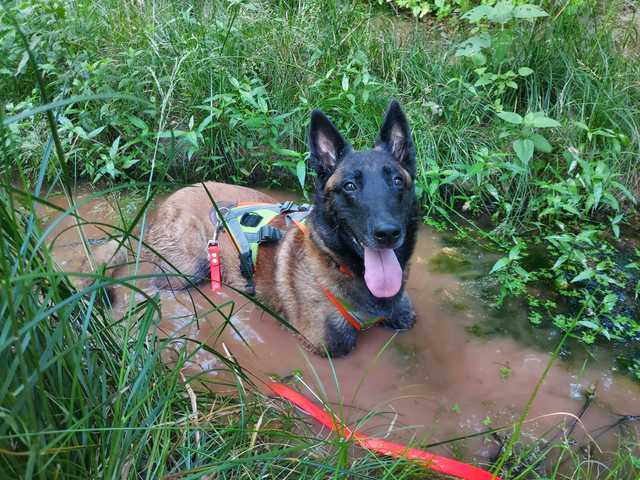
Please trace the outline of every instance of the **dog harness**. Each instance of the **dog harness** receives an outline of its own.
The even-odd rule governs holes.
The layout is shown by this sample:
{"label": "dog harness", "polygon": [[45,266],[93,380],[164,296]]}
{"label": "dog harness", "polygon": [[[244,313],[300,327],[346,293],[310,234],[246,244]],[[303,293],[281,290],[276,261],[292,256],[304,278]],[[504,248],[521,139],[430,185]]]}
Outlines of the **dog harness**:
{"label": "dog harness", "polygon": [[[219,232],[223,229],[227,230],[239,253],[240,270],[242,275],[247,281],[246,292],[251,295],[255,295],[255,285],[253,279],[260,244],[278,242],[283,236],[283,231],[269,224],[278,215],[284,215],[287,227],[293,224],[306,235],[307,231],[305,222],[312,210],[312,206],[308,204],[299,205],[289,201],[275,204],[242,202],[231,206],[226,206],[218,209],[214,208],[210,211],[210,218],[215,227],[214,239],[209,242],[209,252],[212,288],[219,289],[220,281],[219,254],[217,238]],[[328,288],[323,287],[323,291],[328,300],[332,303],[349,324],[357,330],[365,330],[384,320],[384,316],[370,319],[361,319],[349,303],[333,294]],[[351,270],[344,265],[339,265],[340,272],[349,276],[353,276]],[[218,212],[223,216],[220,220]]]}
{"label": "dog harness", "polygon": [[[311,206],[307,204],[298,205],[290,201],[276,204],[245,202],[220,207],[217,211],[214,207],[210,212],[210,218],[216,229],[214,234],[215,238],[221,229],[226,229],[239,252],[240,272],[247,281],[246,290],[248,294],[255,295],[255,288],[253,277],[260,245],[279,241],[283,235],[281,230],[269,224],[277,215],[284,215],[287,225],[302,223],[311,212]],[[217,245],[217,237],[208,244],[213,244]]]}

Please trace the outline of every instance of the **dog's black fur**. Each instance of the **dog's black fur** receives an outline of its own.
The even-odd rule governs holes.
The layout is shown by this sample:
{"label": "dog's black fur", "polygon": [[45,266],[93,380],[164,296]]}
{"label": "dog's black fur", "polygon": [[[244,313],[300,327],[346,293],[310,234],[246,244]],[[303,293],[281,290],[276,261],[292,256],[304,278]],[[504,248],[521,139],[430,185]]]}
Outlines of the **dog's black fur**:
{"label": "dog's black fur", "polygon": [[[316,179],[313,218],[314,227],[324,243],[357,277],[362,278],[364,271],[363,245],[373,248],[393,248],[404,272],[415,247],[419,213],[414,187],[416,171],[416,154],[408,122],[398,102],[391,101],[373,150],[354,151],[327,117],[317,109],[312,113],[309,142],[311,166],[316,173]],[[404,286],[393,298],[376,298],[366,289],[353,289],[351,299],[365,310],[378,312],[386,317],[385,326],[397,329],[408,329],[415,323],[415,314],[408,298],[404,292]],[[349,325],[339,331],[328,331],[327,345],[334,354],[347,353],[355,344],[356,332]]]}

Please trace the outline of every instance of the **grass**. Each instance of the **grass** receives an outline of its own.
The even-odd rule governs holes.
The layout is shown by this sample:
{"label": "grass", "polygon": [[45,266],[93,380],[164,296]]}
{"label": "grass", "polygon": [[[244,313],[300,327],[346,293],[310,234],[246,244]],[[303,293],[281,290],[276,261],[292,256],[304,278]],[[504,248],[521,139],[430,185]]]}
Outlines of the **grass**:
{"label": "grass", "polygon": [[[600,302],[615,290],[603,276],[622,282],[620,272],[594,268],[618,251],[595,252],[592,245],[615,236],[615,225],[631,222],[639,181],[636,163],[640,142],[639,53],[629,49],[632,28],[617,24],[617,41],[611,36],[622,2],[542,2],[552,18],[490,30],[497,40],[507,38],[508,47],[488,50],[486,68],[501,73],[527,66],[534,72],[500,93],[498,82],[480,87],[473,65],[455,55],[455,47],[469,27],[454,18],[438,31],[372,2],[299,0],[227,2],[99,2],[58,0],[53,2],[4,3],[0,15],[0,41],[3,47],[0,139],[2,147],[1,232],[0,416],[0,473],[3,478],[255,478],[309,477],[314,478],[424,478],[424,473],[408,463],[370,456],[352,457],[347,442],[319,440],[315,430],[287,406],[257,393],[250,375],[221,352],[214,352],[236,375],[237,398],[216,396],[194,388],[202,378],[184,378],[185,350],[170,369],[160,360],[172,342],[160,338],[157,328],[159,298],[148,298],[130,308],[125,318],[115,319],[104,305],[102,290],[108,279],[97,274],[95,285],[79,293],[49,257],[47,231],[40,228],[36,206],[46,201],[49,189],[62,186],[72,207],[74,184],[90,181],[126,183],[134,180],[142,198],[152,200],[155,185],[211,179],[276,186],[310,185],[299,172],[306,152],[304,133],[309,109],[321,107],[359,148],[376,133],[389,96],[400,98],[410,118],[420,159],[418,185],[427,219],[510,253],[495,274],[523,296],[529,282],[545,279],[570,283],[590,268],[599,288],[566,289],[580,299],[572,315],[561,324],[554,310],[548,320],[572,335],[619,335],[622,341],[633,337],[633,322],[620,332],[605,322],[621,311],[598,311],[586,319],[589,302]],[[565,439],[531,445],[520,444],[517,424],[498,463],[505,478],[637,478],[640,472],[637,450],[622,441],[606,467]],[[499,111],[527,113],[540,110],[563,125],[543,132],[554,149],[535,153],[524,171],[513,170],[518,160],[510,141],[526,133],[496,118]],[[583,258],[568,258],[561,269],[522,270],[528,246],[541,241],[555,261],[568,249],[587,252]],[[143,201],[139,214],[120,221],[126,235],[145,221],[147,203]],[[22,29],[34,55],[30,59],[17,27]],[[616,293],[629,296],[628,278]],[[555,455],[557,459],[541,470],[542,459]],[[584,231],[598,231],[588,244]],[[571,154],[581,157],[571,171]],[[126,288],[135,288],[136,278],[129,278]],[[107,194],[124,187],[107,186]],[[546,240],[562,233],[570,238]]]}

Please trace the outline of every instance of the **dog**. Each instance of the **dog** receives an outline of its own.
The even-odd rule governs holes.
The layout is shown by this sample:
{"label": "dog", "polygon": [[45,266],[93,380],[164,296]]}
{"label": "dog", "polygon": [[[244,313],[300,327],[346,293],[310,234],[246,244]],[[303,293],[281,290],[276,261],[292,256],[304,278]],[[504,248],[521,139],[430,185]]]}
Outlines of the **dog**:
{"label": "dog", "polygon": [[[387,110],[374,149],[355,151],[324,113],[318,110],[311,112],[309,137],[310,167],[315,173],[315,189],[312,208],[304,227],[289,226],[281,214],[270,223],[284,232],[281,240],[259,246],[253,278],[256,296],[281,314],[299,333],[305,346],[316,353],[336,357],[346,355],[355,347],[359,333],[368,319],[379,319],[382,326],[398,330],[410,329],[416,321],[416,314],[404,288],[416,239],[419,212],[414,187],[416,172],[416,153],[408,121],[398,102],[392,100]],[[275,204],[275,199],[250,188],[210,182],[179,189],[160,205],[144,239],[149,248],[144,255],[154,264],[157,272],[181,272],[183,276],[157,275],[154,282],[157,288],[184,288],[209,277],[208,241],[214,237],[218,225],[210,219],[213,198],[216,203],[255,202]],[[222,281],[235,289],[245,289],[248,280],[241,273],[241,264],[232,238],[224,229],[219,235]],[[96,261],[113,267],[126,262],[127,253],[117,240],[112,240],[95,251]]]}

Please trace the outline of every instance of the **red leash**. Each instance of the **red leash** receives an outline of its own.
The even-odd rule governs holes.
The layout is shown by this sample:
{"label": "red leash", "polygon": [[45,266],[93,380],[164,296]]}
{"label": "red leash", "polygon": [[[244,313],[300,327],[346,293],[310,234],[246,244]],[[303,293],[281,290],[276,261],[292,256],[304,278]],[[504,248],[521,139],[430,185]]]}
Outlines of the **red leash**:
{"label": "red leash", "polygon": [[340,436],[348,439],[353,438],[361,446],[369,450],[388,456],[396,458],[404,458],[416,461],[424,467],[434,471],[466,480],[500,480],[500,478],[480,468],[444,457],[432,454],[425,451],[390,442],[380,439],[371,438],[356,431],[352,431],[332,414],[289,387],[281,383],[272,382],[267,384],[275,394],[289,401],[326,427],[336,432]]}
{"label": "red leash", "polygon": [[210,266],[210,272],[211,290],[214,292],[221,290],[221,266],[220,251],[218,243],[214,240],[209,242],[208,249],[209,260]]}

